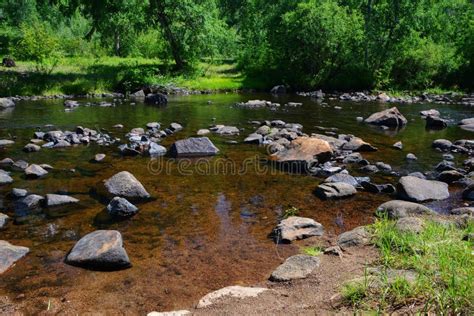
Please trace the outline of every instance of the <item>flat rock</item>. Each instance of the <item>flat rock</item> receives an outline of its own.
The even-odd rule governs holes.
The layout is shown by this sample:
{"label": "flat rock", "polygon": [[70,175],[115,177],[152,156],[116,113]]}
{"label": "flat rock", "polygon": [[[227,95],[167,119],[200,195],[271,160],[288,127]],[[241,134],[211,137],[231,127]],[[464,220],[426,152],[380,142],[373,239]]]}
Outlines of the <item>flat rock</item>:
{"label": "flat rock", "polygon": [[360,185],[356,178],[355,178],[349,174],[339,173],[336,174],[329,177],[324,180],[325,183],[345,183],[350,185],[354,187],[356,187],[360,186]]}
{"label": "flat rock", "polygon": [[345,232],[339,235],[337,239],[337,243],[341,248],[345,248],[357,246],[361,246],[369,244],[371,241],[371,237],[369,233],[365,227],[361,226],[349,231]]}
{"label": "flat rock", "polygon": [[79,202],[79,200],[73,197],[65,195],[53,194],[46,194],[46,204],[48,207],[52,207],[64,205],[69,204],[74,204]]}
{"label": "flat rock", "polygon": [[46,176],[49,173],[45,169],[40,166],[35,164],[32,164],[28,166],[24,171],[27,178],[38,178]]}
{"label": "flat rock", "polygon": [[277,267],[272,273],[270,277],[271,281],[279,282],[283,282],[298,279],[304,279],[314,271],[320,264],[320,259],[314,256],[302,255],[301,254],[292,256],[286,259],[284,263]]}
{"label": "flat rock", "polygon": [[290,216],[279,223],[273,231],[272,235],[276,243],[284,242],[282,243],[288,243],[295,240],[309,238],[307,237],[319,236],[323,235],[324,230],[323,225],[310,218],[299,217],[295,216]]}
{"label": "flat rock", "polygon": [[417,202],[421,202],[435,200],[443,200],[448,198],[449,196],[448,184],[438,181],[426,180],[415,177],[409,176],[405,176],[400,179],[397,188],[399,196],[403,199],[410,201]]}
{"label": "flat rock", "polygon": [[231,126],[219,126],[218,128],[214,130],[214,134],[215,133],[219,135],[239,135],[240,131],[237,127]]}
{"label": "flat rock", "polygon": [[16,198],[20,198],[24,197],[28,195],[28,191],[26,189],[14,188],[13,188],[11,192],[12,197]]}
{"label": "flat rock", "polygon": [[354,186],[347,183],[341,182],[335,182],[333,183],[324,183],[318,186],[315,192],[318,197],[325,199],[332,199],[345,198],[354,195],[357,191]]}
{"label": "flat rock", "polygon": [[200,136],[204,136],[209,134],[212,132],[208,129],[199,129],[196,134],[196,135]]}
{"label": "flat rock", "polygon": [[0,274],[4,273],[8,269],[16,262],[27,254],[29,253],[29,248],[20,246],[15,246],[4,240],[0,240]]}
{"label": "flat rock", "polygon": [[397,219],[401,218],[417,216],[422,215],[434,215],[437,213],[425,206],[421,204],[400,200],[393,200],[382,204],[376,209],[376,214],[382,217],[386,216],[387,218],[392,219]]}
{"label": "flat rock", "polygon": [[423,219],[416,217],[405,217],[397,220],[395,226],[398,231],[406,233],[415,233],[417,234],[423,231],[424,227],[425,227],[425,223]]}
{"label": "flat rock", "polygon": [[211,142],[209,138],[205,137],[201,137],[199,138],[189,138],[181,140],[176,141],[172,146],[170,150],[172,156],[177,157],[194,157],[213,156],[219,154],[219,149]]}
{"label": "flat rock", "polygon": [[86,268],[105,270],[113,270],[127,268],[131,266],[129,258],[126,251],[123,247],[122,237],[119,231],[112,230],[97,230],[82,237],[74,246],[66,258],[66,262],[69,264]]}
{"label": "flat rock", "polygon": [[407,124],[407,120],[399,111],[396,107],[394,107],[389,109],[375,113],[368,117],[365,121],[366,123],[374,125],[381,125],[391,127],[401,127]]}
{"label": "flat rock", "polygon": [[229,286],[213,292],[209,293],[200,299],[197,305],[198,309],[207,307],[212,305],[216,303],[221,299],[225,297],[231,297],[235,298],[242,299],[249,297],[256,297],[260,294],[269,290],[266,288],[251,287],[233,286]]}
{"label": "flat rock", "polygon": [[134,215],[138,212],[138,208],[134,205],[124,198],[118,197],[114,197],[110,202],[107,207],[107,211],[111,216],[120,217],[130,217]]}
{"label": "flat rock", "polygon": [[113,196],[118,196],[133,200],[145,199],[149,199],[150,195],[143,186],[129,171],[123,171],[116,174],[110,178],[104,181],[104,185],[108,193]]}
{"label": "flat rock", "polygon": [[14,144],[15,142],[11,140],[4,139],[0,139],[0,147],[1,147]]}
{"label": "flat rock", "polygon": [[420,111],[420,115],[424,117],[431,116],[435,117],[439,117],[440,116],[440,112],[439,111],[434,109],[432,109],[428,110]]}

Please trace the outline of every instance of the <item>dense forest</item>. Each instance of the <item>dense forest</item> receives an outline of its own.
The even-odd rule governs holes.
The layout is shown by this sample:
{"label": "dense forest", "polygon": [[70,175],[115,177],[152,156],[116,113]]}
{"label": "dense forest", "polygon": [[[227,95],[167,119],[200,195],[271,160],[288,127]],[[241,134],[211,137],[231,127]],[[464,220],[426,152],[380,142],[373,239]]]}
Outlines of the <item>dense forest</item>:
{"label": "dense forest", "polygon": [[[347,90],[362,89],[400,89],[417,90],[439,87],[449,89],[473,89],[474,82],[474,2],[469,0],[222,0],[0,0],[0,54],[19,60],[34,62],[39,70],[47,72],[57,64],[59,59],[77,56],[95,58],[111,56],[158,59],[165,66],[152,74],[192,72],[202,60],[211,63],[233,61],[243,74],[277,84],[283,83],[296,88],[307,89],[317,88]],[[137,78],[146,77],[150,74],[138,73]]]}

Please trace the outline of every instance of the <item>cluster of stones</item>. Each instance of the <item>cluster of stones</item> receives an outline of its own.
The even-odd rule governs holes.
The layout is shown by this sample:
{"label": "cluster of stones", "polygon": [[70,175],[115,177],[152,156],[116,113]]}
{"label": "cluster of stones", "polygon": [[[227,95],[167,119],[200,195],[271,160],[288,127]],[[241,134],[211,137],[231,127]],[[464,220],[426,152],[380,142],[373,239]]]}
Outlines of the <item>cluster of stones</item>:
{"label": "cluster of stones", "polygon": [[156,122],[150,122],[146,124],[146,129],[138,127],[133,129],[125,135],[129,142],[121,145],[119,147],[120,152],[124,155],[132,156],[148,154],[152,157],[164,156],[167,152],[166,148],[158,144],[161,140],[182,130],[183,128],[179,123],[171,123],[168,128],[162,129],[160,123]]}
{"label": "cluster of stones", "polygon": [[[250,101],[243,102],[239,102],[235,104],[235,107],[242,108],[252,109],[263,108],[267,107],[268,108],[275,109],[281,107],[280,103],[273,102],[265,100],[248,100]],[[296,102],[289,102],[284,104],[285,107],[297,107],[302,105],[302,103]]]}
{"label": "cluster of stones", "polygon": [[99,145],[104,146],[108,146],[120,140],[108,134],[92,129],[77,126],[74,132],[68,131],[55,130],[46,132],[40,131],[35,132],[29,144],[26,145],[23,150],[26,152],[36,152],[41,150],[41,148],[64,148],[82,144],[85,145],[94,142]]}

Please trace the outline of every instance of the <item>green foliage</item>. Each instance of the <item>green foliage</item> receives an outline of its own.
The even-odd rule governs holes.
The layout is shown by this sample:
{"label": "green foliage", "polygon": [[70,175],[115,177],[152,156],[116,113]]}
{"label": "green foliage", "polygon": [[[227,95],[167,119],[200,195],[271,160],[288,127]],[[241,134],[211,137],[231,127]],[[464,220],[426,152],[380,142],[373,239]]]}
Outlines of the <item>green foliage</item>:
{"label": "green foliage", "polygon": [[377,247],[381,250],[381,265],[387,269],[407,269],[415,271],[418,275],[415,285],[409,283],[405,278],[397,277],[391,280],[383,275],[371,281],[381,282],[382,286],[375,289],[370,286],[347,284],[343,290],[343,295],[356,307],[370,309],[377,305],[382,311],[387,308],[399,305],[405,305],[414,300],[425,303],[425,309],[440,314],[467,314],[473,309],[474,295],[474,257],[472,253],[473,241],[463,241],[463,237],[474,230],[472,223],[464,229],[460,229],[452,225],[445,225],[434,222],[428,222],[424,230],[420,234],[399,232],[392,221],[384,219],[376,222],[373,227]]}
{"label": "green foliage", "polygon": [[24,23],[20,25],[21,38],[18,44],[16,55],[26,60],[30,60],[36,63],[36,67],[37,71],[48,73],[52,72],[54,68],[58,63],[62,55],[59,43],[59,40],[50,28],[47,23],[35,20],[29,23]]}

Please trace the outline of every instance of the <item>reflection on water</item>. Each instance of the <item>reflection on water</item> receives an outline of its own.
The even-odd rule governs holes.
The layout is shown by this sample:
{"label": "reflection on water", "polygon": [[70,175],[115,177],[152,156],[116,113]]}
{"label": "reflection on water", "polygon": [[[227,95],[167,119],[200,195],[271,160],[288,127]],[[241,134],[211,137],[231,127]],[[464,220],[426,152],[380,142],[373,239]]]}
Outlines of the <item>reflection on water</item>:
{"label": "reflection on water", "polygon": [[[244,129],[240,136],[224,137],[209,135],[220,151],[220,155],[210,160],[224,159],[240,169],[248,157],[266,158],[266,149],[255,145],[230,144],[229,140],[241,142],[255,128],[249,121],[281,119],[287,122],[303,124],[305,133],[323,133],[318,127],[337,128],[339,133],[354,134],[378,147],[378,152],[363,154],[368,160],[389,162],[396,171],[426,171],[442,160],[442,155],[431,148],[432,141],[437,138],[456,139],[471,138],[471,134],[458,128],[454,123],[463,118],[474,116],[473,108],[455,105],[400,105],[399,109],[408,118],[409,124],[400,131],[386,131],[357,122],[355,117],[363,117],[392,105],[372,103],[351,103],[329,102],[328,106],[298,96],[284,96],[223,94],[219,95],[172,97],[167,108],[124,103],[114,108],[80,107],[71,112],[65,112],[61,99],[19,103],[16,108],[0,113],[0,138],[16,136],[16,144],[0,151],[0,158],[24,159],[32,163],[49,163],[55,168],[44,180],[24,180],[19,172],[13,172],[14,185],[0,187],[0,211],[16,218],[16,222],[0,233],[0,239],[31,248],[31,253],[3,275],[0,296],[8,295],[24,313],[33,314],[46,310],[50,299],[55,312],[74,313],[126,310],[133,313],[188,308],[209,291],[233,284],[252,284],[265,280],[280,261],[272,241],[267,237],[283,212],[290,207],[299,207],[301,216],[309,216],[322,223],[327,234],[331,235],[372,221],[373,211],[377,205],[388,200],[387,196],[360,192],[354,198],[338,201],[321,201],[312,194],[320,179],[302,175],[289,175],[283,172],[259,173],[253,167],[243,174],[219,172],[187,175],[180,173],[176,162],[169,161],[167,173],[151,173],[148,168],[150,159],[146,157],[120,157],[115,147],[100,147],[94,144],[27,154],[21,150],[39,127],[51,124],[62,130],[73,130],[78,125],[105,129],[120,139],[133,127],[145,127],[146,122],[159,121],[164,127],[177,120],[185,129],[161,144],[168,148],[174,140],[195,135],[196,131],[213,123],[231,125]],[[111,273],[98,273],[64,265],[63,258],[80,237],[96,229],[116,229],[122,233],[125,246],[133,265],[132,269]],[[128,170],[136,176],[153,196],[155,200],[139,205],[139,214],[125,222],[107,218],[104,202],[89,193],[101,181],[122,170]],[[57,192],[66,193],[80,199],[79,206],[29,212],[16,206],[7,196],[12,187],[19,187],[40,195]],[[249,99],[268,99],[283,104],[289,101],[305,103],[299,108],[262,109],[254,110],[233,108],[232,103]],[[418,112],[435,107],[452,123],[446,130],[427,132]],[[296,245],[280,245],[277,251],[284,258],[298,251]],[[453,207],[457,202],[450,200],[432,206],[442,210]],[[104,153],[108,156],[104,163],[90,163],[96,153]],[[418,161],[409,163],[404,158],[409,151],[417,155]],[[375,180],[383,183],[396,181],[392,177],[376,176]],[[404,143],[404,151],[393,150],[392,145],[399,140]],[[455,154],[455,160],[458,164],[465,157]],[[123,130],[113,129],[114,124],[125,125]],[[360,175],[357,170],[352,170],[353,175]]]}

